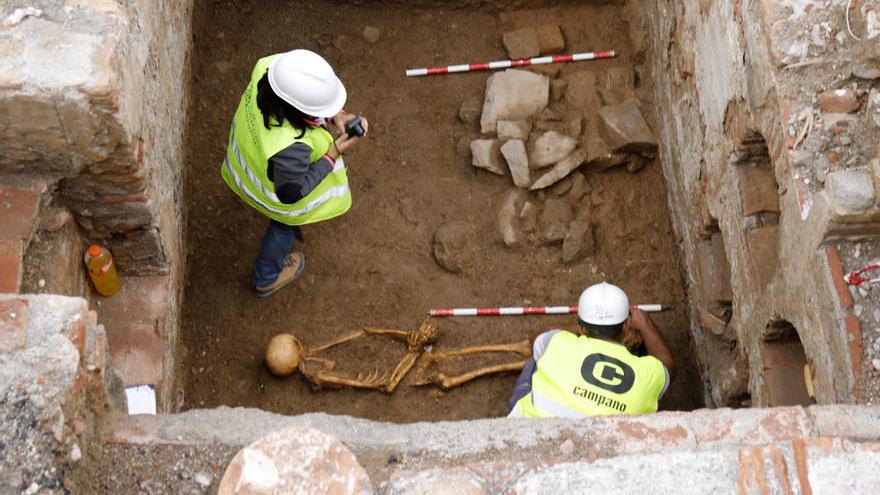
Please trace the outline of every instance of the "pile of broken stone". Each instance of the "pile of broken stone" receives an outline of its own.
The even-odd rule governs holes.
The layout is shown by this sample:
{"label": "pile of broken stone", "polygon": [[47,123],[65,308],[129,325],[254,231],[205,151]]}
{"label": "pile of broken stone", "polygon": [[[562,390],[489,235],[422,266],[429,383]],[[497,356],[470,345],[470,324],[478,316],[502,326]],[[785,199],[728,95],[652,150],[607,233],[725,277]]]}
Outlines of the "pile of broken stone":
{"label": "pile of broken stone", "polygon": [[[489,77],[484,101],[468,100],[460,107],[459,118],[466,124],[476,126],[479,118],[480,138],[465,137],[459,144],[459,153],[471,153],[473,166],[501,176],[509,174],[515,187],[505,195],[498,212],[497,224],[501,238],[508,247],[520,246],[527,240],[533,245],[561,245],[563,263],[574,263],[593,252],[592,226],[588,214],[589,204],[582,198],[592,190],[586,174],[624,165],[630,173],[635,173],[656,157],[657,143],[640,109],[636,94],[637,76],[633,67],[614,67],[601,70],[569,66],[570,75],[561,78],[562,65],[541,65],[495,73]],[[511,59],[518,59],[558,53],[565,49],[564,37],[558,25],[547,24],[504,33],[503,41]]]}

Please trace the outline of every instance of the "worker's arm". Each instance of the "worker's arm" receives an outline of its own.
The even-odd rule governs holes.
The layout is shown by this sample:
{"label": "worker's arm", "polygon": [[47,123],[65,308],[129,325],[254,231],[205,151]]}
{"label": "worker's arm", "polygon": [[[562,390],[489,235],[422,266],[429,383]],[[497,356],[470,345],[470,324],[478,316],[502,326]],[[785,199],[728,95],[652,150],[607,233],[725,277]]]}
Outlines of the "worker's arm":
{"label": "worker's arm", "polygon": [[645,312],[633,306],[630,310],[630,323],[641,335],[648,353],[662,362],[668,372],[670,381],[674,379],[676,371],[675,362],[672,355],[656,327]]}
{"label": "worker's arm", "polygon": [[275,185],[275,192],[281,202],[287,204],[294,204],[306,196],[332,171],[333,165],[332,160],[325,156],[312,163],[308,163],[312,149],[304,143],[297,142],[273,155],[269,160],[268,177]]}

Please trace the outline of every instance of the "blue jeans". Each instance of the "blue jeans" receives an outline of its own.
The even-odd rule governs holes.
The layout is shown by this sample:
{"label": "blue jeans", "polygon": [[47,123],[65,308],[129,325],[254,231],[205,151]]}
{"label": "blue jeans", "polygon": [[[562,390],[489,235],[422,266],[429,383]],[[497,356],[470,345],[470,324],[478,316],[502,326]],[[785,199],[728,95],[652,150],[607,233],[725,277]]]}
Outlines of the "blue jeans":
{"label": "blue jeans", "polygon": [[509,401],[508,408],[508,413],[512,411],[518,401],[531,392],[532,384],[532,376],[536,370],[536,361],[533,359],[529,359],[526,363],[518,378],[514,388],[514,391]]}
{"label": "blue jeans", "polygon": [[254,286],[261,287],[271,284],[279,277],[283,267],[283,261],[293,248],[296,234],[294,227],[283,224],[271,219],[262,240],[260,250],[253,264],[252,281]]}

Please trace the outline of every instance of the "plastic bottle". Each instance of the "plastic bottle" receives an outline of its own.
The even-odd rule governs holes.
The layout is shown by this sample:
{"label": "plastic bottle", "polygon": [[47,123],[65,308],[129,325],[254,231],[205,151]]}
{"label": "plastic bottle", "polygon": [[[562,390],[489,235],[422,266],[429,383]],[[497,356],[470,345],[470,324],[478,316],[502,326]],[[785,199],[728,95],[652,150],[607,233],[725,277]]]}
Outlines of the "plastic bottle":
{"label": "plastic bottle", "polygon": [[112,296],[120,289],[120,280],[116,268],[109,250],[97,244],[92,244],[88,248],[84,257],[84,260],[88,268],[89,275],[98,293],[104,296]]}

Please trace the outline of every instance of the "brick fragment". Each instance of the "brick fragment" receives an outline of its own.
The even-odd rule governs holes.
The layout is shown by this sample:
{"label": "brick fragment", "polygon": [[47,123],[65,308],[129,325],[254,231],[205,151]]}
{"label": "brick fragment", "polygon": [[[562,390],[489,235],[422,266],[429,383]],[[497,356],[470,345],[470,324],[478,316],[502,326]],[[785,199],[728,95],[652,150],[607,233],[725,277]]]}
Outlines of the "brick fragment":
{"label": "brick fragment", "polygon": [[820,107],[824,112],[841,113],[849,113],[857,111],[861,106],[862,103],[857,92],[851,89],[838,89],[824,92],[819,95],[819,103]]}
{"label": "brick fragment", "polygon": [[541,47],[539,43],[537,31],[533,28],[527,27],[504,33],[503,36],[503,43],[511,59],[518,59],[531,58],[537,56],[541,53]]}
{"label": "brick fragment", "polygon": [[851,315],[844,318],[844,326],[850,355],[852,370],[854,377],[857,383],[860,372],[863,355],[863,349],[862,334],[859,320],[855,315]]}
{"label": "brick fragment", "polygon": [[772,169],[745,165],[740,167],[739,185],[743,217],[765,212],[776,213],[780,212],[776,181]]}
{"label": "brick fragment", "polygon": [[541,56],[560,52],[565,49],[565,41],[561,30],[559,26],[555,24],[543,24],[535,28]]}
{"label": "brick fragment", "polygon": [[119,292],[111,298],[101,298],[96,307],[100,321],[108,325],[116,321],[140,321],[145,322],[159,320],[163,320],[166,316],[168,300],[170,296],[170,277],[166,275],[159,276],[123,277]]}
{"label": "brick fragment", "polygon": [[23,244],[21,240],[6,240],[0,239],[0,293],[18,293],[20,288],[22,273],[21,259],[22,259]]}
{"label": "brick fragment", "polygon": [[746,234],[746,240],[750,253],[752,274],[752,278],[757,284],[756,290],[763,290],[774,279],[778,266],[778,225],[771,225],[749,230]]}
{"label": "brick fragment", "polygon": [[39,205],[39,195],[33,190],[14,187],[0,187],[0,239],[29,239],[35,227]]}
{"label": "brick fragment", "polygon": [[29,318],[29,307],[26,298],[9,298],[0,300],[0,351],[5,352],[12,352],[25,349],[27,343],[27,329]]}
{"label": "brick fragment", "polygon": [[833,283],[835,287],[840,305],[841,309],[847,309],[853,307],[853,298],[845,281],[841,261],[837,247],[829,244],[826,248],[826,257]]}

